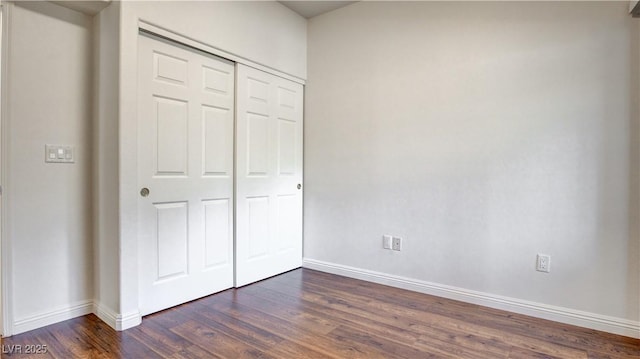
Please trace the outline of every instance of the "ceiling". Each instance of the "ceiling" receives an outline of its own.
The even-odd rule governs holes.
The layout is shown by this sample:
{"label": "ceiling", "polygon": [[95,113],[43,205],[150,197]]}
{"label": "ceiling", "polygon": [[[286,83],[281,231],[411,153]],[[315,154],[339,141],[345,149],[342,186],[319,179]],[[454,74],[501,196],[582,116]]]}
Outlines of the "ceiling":
{"label": "ceiling", "polygon": [[348,5],[358,1],[278,1],[282,4],[297,13],[306,18],[310,18]]}
{"label": "ceiling", "polygon": [[[282,4],[297,13],[306,18],[310,18],[348,5],[358,1],[328,1],[306,0],[300,0],[298,1],[278,1]],[[89,15],[94,15],[110,4],[111,0],[51,0],[53,2],[71,9],[82,12]]]}
{"label": "ceiling", "polygon": [[93,16],[99,12],[110,4],[112,0],[79,0],[75,1],[67,0],[60,0],[58,1],[50,1],[52,2],[70,9],[81,12],[85,14]]}

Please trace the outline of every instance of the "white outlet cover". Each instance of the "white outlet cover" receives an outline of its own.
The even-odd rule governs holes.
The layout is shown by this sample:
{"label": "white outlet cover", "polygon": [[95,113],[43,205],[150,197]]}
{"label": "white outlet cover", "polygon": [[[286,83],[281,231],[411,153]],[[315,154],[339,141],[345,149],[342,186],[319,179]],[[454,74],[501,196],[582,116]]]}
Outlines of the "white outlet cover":
{"label": "white outlet cover", "polygon": [[402,247],[402,238],[398,237],[393,237],[392,240],[392,249],[396,251],[401,251]]}
{"label": "white outlet cover", "polygon": [[536,260],[536,270],[542,272],[549,273],[550,271],[550,256],[545,254],[538,254]]}

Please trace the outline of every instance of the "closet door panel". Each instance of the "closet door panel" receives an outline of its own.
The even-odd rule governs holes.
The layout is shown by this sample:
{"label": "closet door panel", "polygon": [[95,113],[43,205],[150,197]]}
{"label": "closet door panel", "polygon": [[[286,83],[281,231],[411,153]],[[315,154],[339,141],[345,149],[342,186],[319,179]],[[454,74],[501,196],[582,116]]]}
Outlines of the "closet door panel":
{"label": "closet door panel", "polygon": [[303,85],[239,64],[236,68],[237,72],[236,170],[236,263],[235,286],[241,286],[297,268],[302,266],[302,209]]}
{"label": "closet door panel", "polygon": [[139,257],[140,306],[143,316],[232,287],[234,278],[233,247],[233,141],[235,68],[232,62],[145,35],[139,35],[138,125],[138,165]]}

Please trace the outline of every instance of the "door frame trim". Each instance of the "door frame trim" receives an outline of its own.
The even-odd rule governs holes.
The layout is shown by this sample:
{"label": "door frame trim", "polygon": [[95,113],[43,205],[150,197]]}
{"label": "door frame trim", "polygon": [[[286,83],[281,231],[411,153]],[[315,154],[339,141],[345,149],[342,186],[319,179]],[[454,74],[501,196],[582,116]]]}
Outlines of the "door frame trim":
{"label": "door frame trim", "polygon": [[12,280],[11,243],[9,235],[9,190],[8,171],[9,165],[8,161],[9,155],[9,131],[10,119],[8,106],[10,102],[8,89],[10,80],[9,76],[9,52],[10,48],[9,37],[12,3],[3,1],[0,3],[1,9],[1,41],[0,76],[0,153],[1,157],[0,182],[4,188],[1,197],[0,230],[1,266],[0,270],[1,294],[0,300],[1,304],[0,310],[2,315],[2,320],[0,324],[0,331],[4,337],[13,335],[13,319],[11,290],[13,286]]}

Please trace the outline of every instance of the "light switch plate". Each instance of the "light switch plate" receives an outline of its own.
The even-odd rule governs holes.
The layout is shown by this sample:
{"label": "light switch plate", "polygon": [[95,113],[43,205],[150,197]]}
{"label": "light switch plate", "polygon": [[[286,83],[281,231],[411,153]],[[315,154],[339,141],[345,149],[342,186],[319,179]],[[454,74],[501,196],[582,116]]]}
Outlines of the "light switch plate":
{"label": "light switch plate", "polygon": [[50,163],[75,163],[75,149],[73,146],[63,145],[45,145],[45,162]]}

